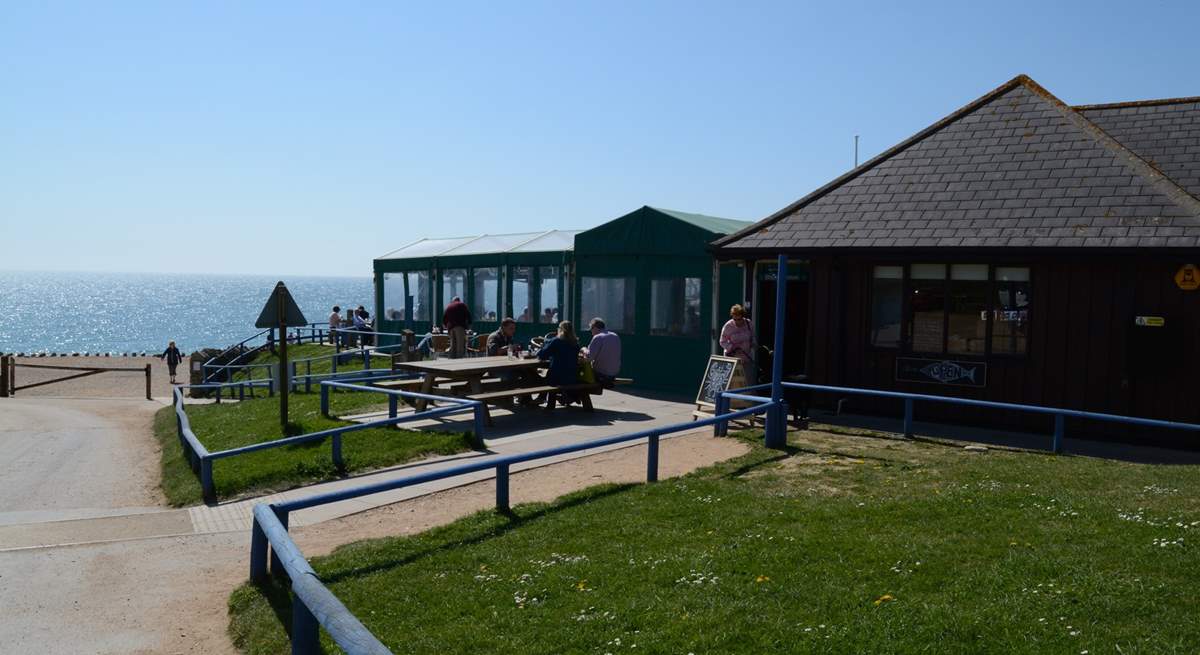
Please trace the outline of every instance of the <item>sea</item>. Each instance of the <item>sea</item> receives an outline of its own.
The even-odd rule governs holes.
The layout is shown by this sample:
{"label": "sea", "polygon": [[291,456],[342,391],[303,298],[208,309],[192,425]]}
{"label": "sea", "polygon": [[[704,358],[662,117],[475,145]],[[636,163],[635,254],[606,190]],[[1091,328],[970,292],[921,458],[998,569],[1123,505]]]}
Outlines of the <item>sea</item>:
{"label": "sea", "polygon": [[[254,323],[280,277],[254,275],[0,271],[0,352],[107,353],[117,354],[132,352],[160,353],[172,339],[185,354],[204,347],[227,347],[257,333]],[[333,305],[354,307],[362,305],[374,314],[373,280],[369,277],[295,277],[282,278],[308,322],[326,322]]]}

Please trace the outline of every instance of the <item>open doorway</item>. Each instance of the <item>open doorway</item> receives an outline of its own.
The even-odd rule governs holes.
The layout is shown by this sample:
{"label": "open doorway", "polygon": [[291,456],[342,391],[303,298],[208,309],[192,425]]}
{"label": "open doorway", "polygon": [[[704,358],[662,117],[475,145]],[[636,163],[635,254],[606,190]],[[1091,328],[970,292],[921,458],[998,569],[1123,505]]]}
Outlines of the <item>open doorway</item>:
{"label": "open doorway", "polygon": [[[808,330],[807,314],[809,287],[808,265],[804,262],[789,262],[788,267],[784,324],[783,373],[785,377],[805,373]],[[777,267],[775,263],[759,262],[756,267],[756,279],[754,299],[754,311],[758,343],[757,353],[758,381],[770,381],[775,331],[775,300],[777,281]]]}

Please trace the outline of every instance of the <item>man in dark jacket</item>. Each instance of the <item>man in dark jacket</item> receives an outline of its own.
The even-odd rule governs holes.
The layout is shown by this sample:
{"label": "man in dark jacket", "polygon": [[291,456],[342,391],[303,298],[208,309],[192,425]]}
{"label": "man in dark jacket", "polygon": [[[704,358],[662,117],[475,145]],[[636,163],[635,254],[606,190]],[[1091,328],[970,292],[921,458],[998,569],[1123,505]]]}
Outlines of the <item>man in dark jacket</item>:
{"label": "man in dark jacket", "polygon": [[450,352],[452,358],[461,358],[465,356],[467,347],[466,332],[472,322],[472,316],[466,304],[462,302],[461,297],[455,296],[445,309],[443,317],[443,326],[449,334],[451,339],[451,347]]}

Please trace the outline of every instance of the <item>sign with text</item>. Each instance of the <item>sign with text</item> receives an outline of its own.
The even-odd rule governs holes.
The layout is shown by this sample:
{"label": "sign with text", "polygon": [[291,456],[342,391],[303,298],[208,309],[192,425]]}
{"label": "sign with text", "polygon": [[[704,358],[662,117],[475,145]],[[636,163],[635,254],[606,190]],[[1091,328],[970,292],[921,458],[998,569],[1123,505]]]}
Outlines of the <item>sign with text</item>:
{"label": "sign with text", "polygon": [[1188,264],[1181,267],[1176,273],[1174,277],[1175,283],[1181,290],[1190,291],[1200,288],[1200,270],[1196,265]]}
{"label": "sign with text", "polygon": [[987,364],[982,362],[901,357],[896,360],[896,381],[928,383],[957,386],[984,387],[986,383]]}

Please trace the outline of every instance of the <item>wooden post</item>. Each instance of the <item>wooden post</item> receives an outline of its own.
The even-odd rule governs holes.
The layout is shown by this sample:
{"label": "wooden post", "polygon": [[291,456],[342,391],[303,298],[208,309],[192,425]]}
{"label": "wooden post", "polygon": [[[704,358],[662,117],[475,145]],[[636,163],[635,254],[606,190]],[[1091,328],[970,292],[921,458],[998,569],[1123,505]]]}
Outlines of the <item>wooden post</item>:
{"label": "wooden post", "polygon": [[146,400],[152,400],[151,370],[151,365],[146,363],[145,368],[145,382]]}
{"label": "wooden post", "polygon": [[5,355],[6,356],[0,356],[0,398],[8,397],[8,376],[9,356]]}
{"label": "wooden post", "polygon": [[286,289],[281,282],[276,288],[277,298],[277,313],[280,339],[278,340],[280,361],[279,368],[280,413],[281,433],[286,436],[288,419],[289,369],[287,357],[286,298],[287,294]]}

